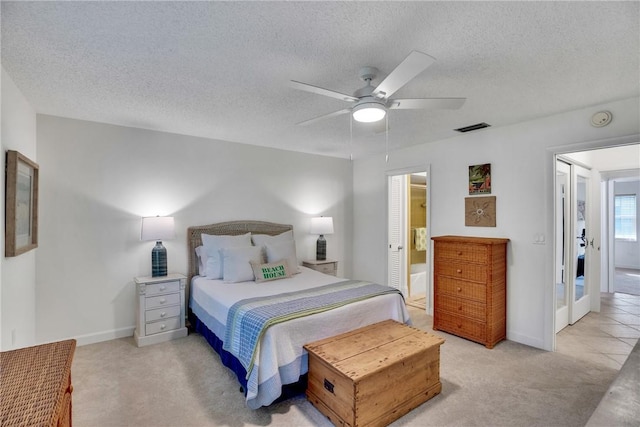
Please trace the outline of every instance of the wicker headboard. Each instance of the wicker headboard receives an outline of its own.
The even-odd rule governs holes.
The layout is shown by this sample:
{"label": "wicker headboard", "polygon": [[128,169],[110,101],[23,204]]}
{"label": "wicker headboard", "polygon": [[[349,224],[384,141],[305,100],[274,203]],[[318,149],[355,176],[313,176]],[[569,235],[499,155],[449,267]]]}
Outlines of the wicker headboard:
{"label": "wicker headboard", "polygon": [[249,232],[256,234],[278,235],[286,231],[293,230],[293,225],[282,224],[260,221],[245,220],[243,221],[231,221],[199,226],[192,226],[187,229],[188,249],[188,269],[187,294],[193,277],[198,274],[198,261],[195,252],[195,248],[202,245],[201,234],[218,235],[238,235],[245,234]]}

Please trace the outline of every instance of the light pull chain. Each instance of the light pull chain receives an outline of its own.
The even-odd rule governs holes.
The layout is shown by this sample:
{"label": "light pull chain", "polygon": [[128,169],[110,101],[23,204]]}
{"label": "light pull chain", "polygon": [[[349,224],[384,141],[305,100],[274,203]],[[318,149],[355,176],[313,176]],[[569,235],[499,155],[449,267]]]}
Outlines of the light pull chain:
{"label": "light pull chain", "polygon": [[352,114],[349,114],[350,118],[350,160],[352,163],[353,159],[353,119]]}
{"label": "light pull chain", "polygon": [[389,158],[388,151],[388,129],[389,131],[388,124],[388,112],[385,116],[385,163],[388,163]]}

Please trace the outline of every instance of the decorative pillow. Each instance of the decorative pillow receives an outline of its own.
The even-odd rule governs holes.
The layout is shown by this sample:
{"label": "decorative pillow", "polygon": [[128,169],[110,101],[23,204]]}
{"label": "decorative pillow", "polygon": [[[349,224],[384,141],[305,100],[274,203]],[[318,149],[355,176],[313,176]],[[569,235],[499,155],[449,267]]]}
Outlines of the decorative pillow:
{"label": "decorative pillow", "polygon": [[205,265],[206,277],[213,279],[218,279],[223,278],[223,260],[219,250],[223,248],[240,247],[251,247],[251,237],[250,233],[246,233],[245,235],[233,236],[226,235],[222,236],[202,234],[201,236],[205,253],[208,257]]}
{"label": "decorative pillow", "polygon": [[224,261],[223,277],[223,281],[231,283],[255,280],[251,263],[261,263],[262,256],[261,251],[261,247],[250,246],[248,247],[242,247],[224,248],[220,250],[222,256]]}
{"label": "decorative pillow", "polygon": [[299,272],[297,259],[295,242],[293,240],[289,241],[278,241],[270,243],[266,243],[265,246],[268,263],[276,262],[281,260],[286,259],[290,268],[294,274]]}
{"label": "decorative pillow", "polygon": [[251,262],[251,265],[256,282],[261,282],[274,280],[291,277],[293,273],[292,273],[287,260],[283,258],[283,260],[276,262],[263,264]]}
{"label": "decorative pillow", "polygon": [[198,275],[201,276],[206,276],[206,266],[207,258],[208,258],[203,246],[199,246],[195,248],[196,257],[198,262]]}
{"label": "decorative pillow", "polygon": [[257,246],[265,245],[267,243],[272,243],[278,241],[285,241],[294,240],[293,230],[289,230],[274,236],[263,234],[252,234],[251,237],[254,245]]}

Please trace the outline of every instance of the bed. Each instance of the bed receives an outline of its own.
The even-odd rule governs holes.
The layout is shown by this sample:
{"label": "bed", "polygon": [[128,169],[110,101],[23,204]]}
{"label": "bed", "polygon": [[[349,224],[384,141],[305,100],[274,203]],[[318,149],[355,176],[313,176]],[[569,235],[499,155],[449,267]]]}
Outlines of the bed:
{"label": "bed", "polygon": [[[260,221],[232,221],[188,228],[189,274],[187,289],[191,326],[203,336],[220,356],[222,363],[234,371],[244,392],[247,407],[256,409],[305,390],[308,363],[307,354],[301,347],[306,343],[335,335],[388,319],[410,324],[410,319],[402,296],[397,290],[384,286],[334,277],[297,265],[292,269],[296,272],[289,277],[263,282],[252,280],[229,283],[224,280],[199,275],[199,260],[195,250],[203,245],[202,236],[231,236],[256,235],[279,236],[293,232],[293,226]],[[293,316],[288,313],[265,320],[261,332],[250,334],[256,342],[256,346],[246,346],[243,340],[245,336],[235,331],[250,321],[238,317],[240,312],[264,308],[265,312],[273,313],[273,306],[297,306],[300,300],[315,302],[321,300],[324,304],[300,310],[306,314]]]}

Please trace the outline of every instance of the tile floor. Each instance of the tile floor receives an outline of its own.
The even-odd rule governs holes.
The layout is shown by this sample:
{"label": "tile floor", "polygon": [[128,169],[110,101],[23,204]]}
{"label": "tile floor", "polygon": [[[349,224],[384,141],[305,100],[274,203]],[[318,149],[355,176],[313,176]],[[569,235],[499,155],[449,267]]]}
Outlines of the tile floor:
{"label": "tile floor", "polygon": [[591,312],[575,324],[568,326],[558,333],[556,337],[556,351],[574,357],[579,360],[584,360],[604,365],[619,370],[640,337],[640,295],[635,295],[620,293],[601,293],[601,313]]}

